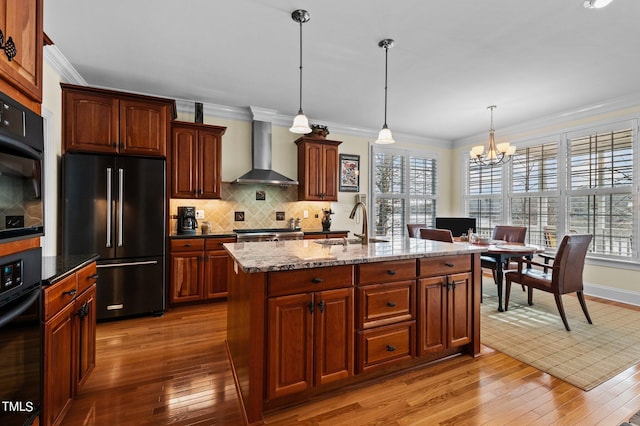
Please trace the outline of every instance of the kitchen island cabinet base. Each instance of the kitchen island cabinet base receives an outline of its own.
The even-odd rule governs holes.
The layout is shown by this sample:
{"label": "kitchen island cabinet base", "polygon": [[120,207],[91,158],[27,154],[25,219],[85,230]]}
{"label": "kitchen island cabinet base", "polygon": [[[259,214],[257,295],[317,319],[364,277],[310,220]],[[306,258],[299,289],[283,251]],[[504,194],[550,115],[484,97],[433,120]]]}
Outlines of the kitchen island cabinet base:
{"label": "kitchen island cabinet base", "polygon": [[268,400],[267,385],[269,375],[268,344],[268,322],[269,272],[246,273],[236,264],[230,272],[230,284],[228,289],[227,334],[226,347],[242,410],[246,423],[251,425],[263,424],[263,413],[307,402],[310,398],[323,397],[357,386],[361,386],[376,380],[413,369],[424,368],[453,356],[467,356],[471,358],[480,354],[480,343],[479,334],[480,266],[479,255],[471,253],[471,268],[473,287],[473,331],[471,340],[468,344],[450,347],[437,352],[416,356],[385,365],[330,383],[321,385],[317,384],[310,389]]}

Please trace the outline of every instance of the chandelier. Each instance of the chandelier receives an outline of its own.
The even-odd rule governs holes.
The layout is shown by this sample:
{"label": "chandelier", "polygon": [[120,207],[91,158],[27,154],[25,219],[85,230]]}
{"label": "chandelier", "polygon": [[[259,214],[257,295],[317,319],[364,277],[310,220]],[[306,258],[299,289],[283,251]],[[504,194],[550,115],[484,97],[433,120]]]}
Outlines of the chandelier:
{"label": "chandelier", "polygon": [[489,145],[486,154],[484,145],[473,146],[470,152],[470,157],[477,165],[494,167],[492,166],[504,164],[509,161],[516,150],[516,146],[511,146],[508,142],[504,143],[496,144],[494,138],[495,129],[493,123],[493,110],[497,107],[493,105],[486,107],[491,110],[491,124],[489,136]]}

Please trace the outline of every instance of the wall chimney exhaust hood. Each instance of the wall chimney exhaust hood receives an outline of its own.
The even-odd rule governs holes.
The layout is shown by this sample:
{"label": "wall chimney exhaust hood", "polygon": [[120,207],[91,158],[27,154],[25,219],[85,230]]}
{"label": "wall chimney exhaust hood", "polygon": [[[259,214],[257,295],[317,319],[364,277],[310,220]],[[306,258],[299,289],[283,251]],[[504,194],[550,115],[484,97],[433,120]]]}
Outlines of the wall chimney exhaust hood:
{"label": "wall chimney exhaust hood", "polygon": [[232,181],[232,183],[243,184],[260,184],[286,186],[298,185],[298,181],[289,178],[271,169],[272,165],[272,125],[271,121],[257,120],[258,117],[263,118],[273,114],[275,111],[269,113],[269,110],[254,107],[250,107],[253,116],[252,127],[252,139],[251,143],[252,153],[252,169],[243,175]]}

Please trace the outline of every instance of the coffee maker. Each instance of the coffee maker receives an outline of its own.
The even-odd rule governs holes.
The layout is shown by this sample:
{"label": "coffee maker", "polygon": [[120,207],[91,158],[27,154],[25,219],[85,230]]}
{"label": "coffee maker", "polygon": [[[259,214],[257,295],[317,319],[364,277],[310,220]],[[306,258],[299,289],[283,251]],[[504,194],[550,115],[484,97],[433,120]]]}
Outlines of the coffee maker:
{"label": "coffee maker", "polygon": [[182,235],[187,234],[195,234],[198,227],[198,224],[196,218],[196,212],[195,207],[189,206],[179,206],[178,208],[177,229],[177,233]]}

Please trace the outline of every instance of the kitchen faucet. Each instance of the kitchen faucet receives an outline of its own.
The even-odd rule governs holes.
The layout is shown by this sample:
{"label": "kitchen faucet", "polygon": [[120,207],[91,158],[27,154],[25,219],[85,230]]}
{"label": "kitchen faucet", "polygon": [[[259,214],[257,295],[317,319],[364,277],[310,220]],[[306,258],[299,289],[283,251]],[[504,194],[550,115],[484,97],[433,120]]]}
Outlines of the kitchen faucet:
{"label": "kitchen faucet", "polygon": [[368,237],[368,227],[367,216],[366,205],[362,201],[358,201],[353,208],[349,216],[350,219],[354,219],[356,213],[359,206],[361,206],[363,214],[362,223],[362,234],[353,234],[357,237],[360,238],[363,245],[367,245],[369,240]]}

